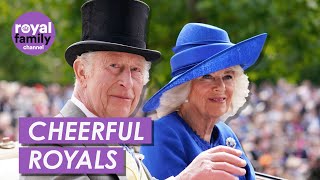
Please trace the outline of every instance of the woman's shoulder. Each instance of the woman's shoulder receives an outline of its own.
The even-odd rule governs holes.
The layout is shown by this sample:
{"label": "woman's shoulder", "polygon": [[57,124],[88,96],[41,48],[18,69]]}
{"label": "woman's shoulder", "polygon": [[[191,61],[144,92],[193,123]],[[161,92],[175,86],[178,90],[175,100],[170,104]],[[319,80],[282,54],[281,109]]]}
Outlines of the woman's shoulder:
{"label": "woman's shoulder", "polygon": [[160,126],[167,125],[165,126],[172,125],[180,125],[181,123],[178,116],[176,112],[173,112],[169,114],[158,119],[154,121],[155,126]]}
{"label": "woman's shoulder", "polygon": [[154,121],[154,132],[155,136],[160,133],[161,133],[162,136],[164,133],[171,134],[176,134],[177,137],[179,133],[180,134],[183,133],[186,131],[183,124],[180,119],[178,114],[175,112],[173,112],[169,114],[160,118],[160,119]]}
{"label": "woman's shoulder", "polygon": [[231,135],[235,136],[235,134],[231,128],[226,124],[224,122],[220,122],[215,125],[218,127],[220,133],[223,134],[227,135]]}
{"label": "woman's shoulder", "polygon": [[225,122],[221,121],[216,124],[220,129],[232,130],[231,129]]}

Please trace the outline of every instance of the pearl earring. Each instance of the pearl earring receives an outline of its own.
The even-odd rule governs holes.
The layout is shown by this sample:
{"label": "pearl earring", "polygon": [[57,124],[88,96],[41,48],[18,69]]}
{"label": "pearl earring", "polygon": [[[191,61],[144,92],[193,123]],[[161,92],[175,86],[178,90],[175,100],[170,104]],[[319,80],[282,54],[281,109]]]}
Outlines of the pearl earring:
{"label": "pearl earring", "polygon": [[186,98],[185,103],[188,103],[190,101],[187,99]]}

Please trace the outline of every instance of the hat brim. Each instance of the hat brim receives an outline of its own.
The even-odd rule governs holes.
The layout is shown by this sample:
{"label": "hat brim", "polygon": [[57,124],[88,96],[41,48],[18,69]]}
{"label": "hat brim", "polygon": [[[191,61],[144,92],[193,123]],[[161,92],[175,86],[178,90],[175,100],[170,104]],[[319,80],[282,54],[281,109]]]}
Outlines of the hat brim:
{"label": "hat brim", "polygon": [[85,41],[81,41],[73,44],[68,47],[65,53],[65,58],[70,66],[73,66],[73,63],[77,57],[78,56],[82,54],[87,52],[98,51],[108,51],[125,52],[140,55],[144,57],[147,61],[154,61],[160,58],[161,57],[161,53],[159,51],[147,49],[138,48],[121,44],[106,42],[91,40],[87,40]]}
{"label": "hat brim", "polygon": [[244,70],[251,66],[255,63],[259,56],[263,48],[267,36],[266,32],[262,34],[258,35],[238,43],[233,46],[226,49],[210,57],[191,68],[185,72],[176,76],[172,78],[170,82],[163,87],[148,100],[145,104],[143,108],[143,112],[148,112],[153,111],[158,108],[160,103],[160,99],[163,93],[175,87],[198,77],[218,71],[233,66],[240,65]]}

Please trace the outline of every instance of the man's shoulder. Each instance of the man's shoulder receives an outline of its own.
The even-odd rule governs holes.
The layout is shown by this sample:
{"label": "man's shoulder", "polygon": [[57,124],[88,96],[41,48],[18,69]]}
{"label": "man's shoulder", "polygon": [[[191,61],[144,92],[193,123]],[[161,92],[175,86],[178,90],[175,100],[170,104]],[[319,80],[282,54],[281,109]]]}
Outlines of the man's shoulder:
{"label": "man's shoulder", "polygon": [[60,113],[55,117],[86,117],[86,115],[82,112],[80,108],[75,105],[71,100],[68,100],[61,110],[60,109]]}
{"label": "man's shoulder", "polygon": [[53,117],[62,117],[64,116],[60,113],[55,116]]}

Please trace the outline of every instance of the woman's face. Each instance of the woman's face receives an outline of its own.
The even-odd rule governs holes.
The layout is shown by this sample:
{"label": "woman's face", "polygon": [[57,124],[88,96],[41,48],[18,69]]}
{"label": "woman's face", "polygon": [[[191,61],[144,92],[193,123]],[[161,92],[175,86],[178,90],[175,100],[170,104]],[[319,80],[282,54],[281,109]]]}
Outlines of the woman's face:
{"label": "woman's face", "polygon": [[235,79],[235,72],[232,68],[228,68],[209,74],[205,75],[196,79],[192,80],[190,93],[188,97],[189,102],[188,106],[200,116],[204,118],[213,118],[217,119],[223,115],[227,112],[230,106],[233,93],[234,89]]}

